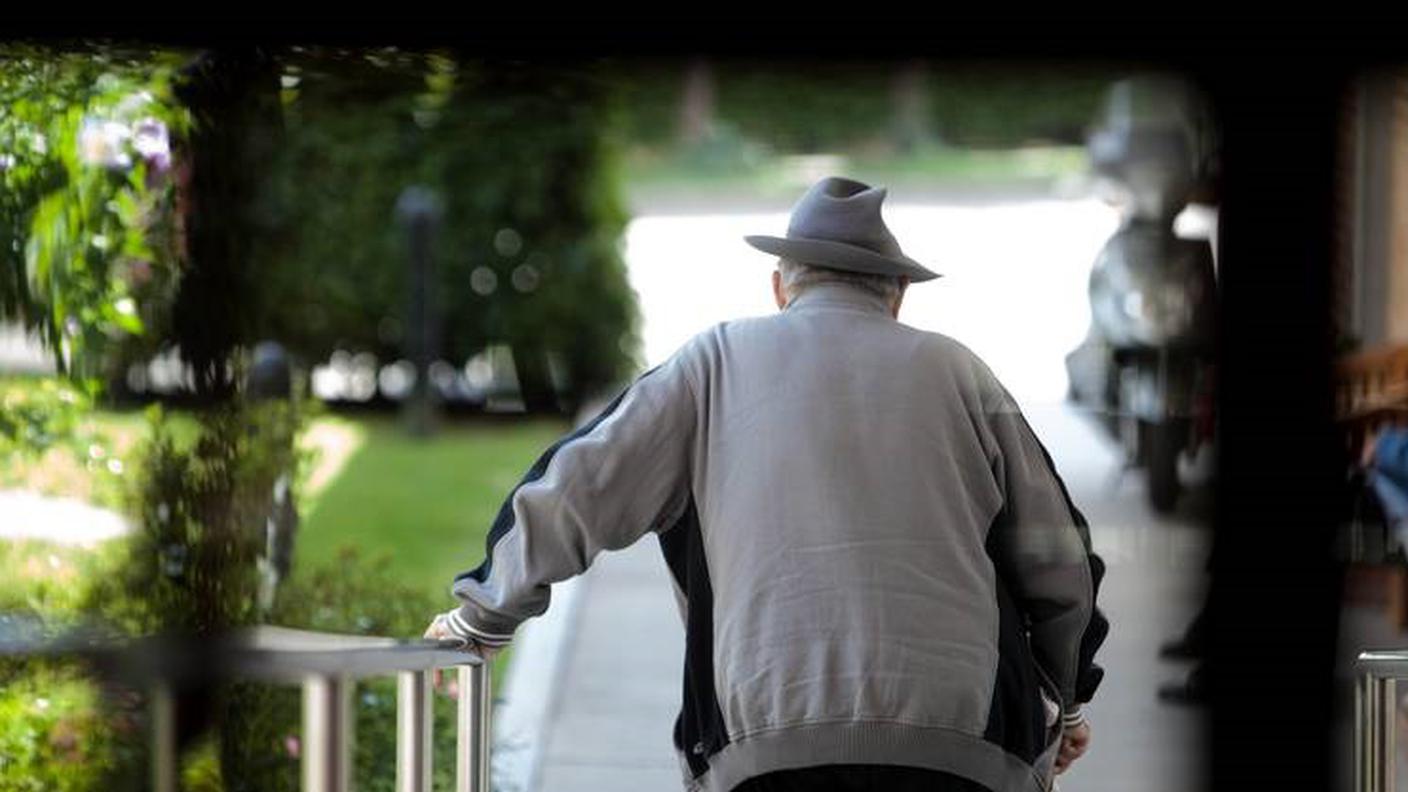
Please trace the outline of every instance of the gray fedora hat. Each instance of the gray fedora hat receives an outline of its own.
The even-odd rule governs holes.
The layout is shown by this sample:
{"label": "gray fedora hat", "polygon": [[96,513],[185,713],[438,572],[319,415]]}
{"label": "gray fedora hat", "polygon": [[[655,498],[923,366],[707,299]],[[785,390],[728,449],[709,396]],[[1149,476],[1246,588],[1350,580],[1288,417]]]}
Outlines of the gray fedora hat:
{"label": "gray fedora hat", "polygon": [[871,187],[858,181],[837,177],[828,177],[813,185],[794,207],[786,237],[747,235],[744,240],[758,250],[804,264],[869,274],[907,276],[914,282],[930,280],[940,276],[902,253],[900,247],[882,219],[880,209],[887,192],[884,187]]}

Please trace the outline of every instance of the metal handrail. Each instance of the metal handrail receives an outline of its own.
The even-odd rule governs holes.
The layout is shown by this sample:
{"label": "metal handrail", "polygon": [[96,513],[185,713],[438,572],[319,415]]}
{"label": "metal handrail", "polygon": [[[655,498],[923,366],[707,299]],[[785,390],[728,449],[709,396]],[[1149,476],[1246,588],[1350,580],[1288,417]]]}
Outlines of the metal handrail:
{"label": "metal handrail", "polygon": [[432,673],[438,669],[457,666],[459,679],[456,792],[489,792],[490,677],[487,663],[452,640],[402,640],[261,626],[233,631],[217,639],[200,641],[157,637],[128,640],[73,632],[50,640],[32,635],[0,637],[0,657],[79,657],[94,661],[108,672],[151,690],[152,788],[157,792],[174,792],[177,788],[175,685],[192,677],[208,680],[248,679],[301,685],[303,694],[302,718],[304,739],[301,754],[302,787],[305,792],[348,792],[351,787],[351,749],[353,730],[351,694],[356,678],[395,673],[397,677],[397,792],[430,792],[432,765]]}
{"label": "metal handrail", "polygon": [[1357,676],[1354,701],[1354,789],[1358,792],[1391,792],[1395,791],[1396,751],[1397,681],[1408,678],[1408,651],[1367,651],[1359,654],[1356,664]]}

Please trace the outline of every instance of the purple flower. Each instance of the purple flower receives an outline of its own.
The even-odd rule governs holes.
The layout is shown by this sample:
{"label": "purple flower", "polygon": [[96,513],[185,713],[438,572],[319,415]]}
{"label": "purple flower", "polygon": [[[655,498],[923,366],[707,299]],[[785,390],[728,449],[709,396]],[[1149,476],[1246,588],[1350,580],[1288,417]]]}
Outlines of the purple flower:
{"label": "purple flower", "polygon": [[149,117],[136,122],[132,131],[132,145],[139,155],[157,172],[164,173],[170,169],[171,159],[169,132],[165,124],[157,119]]}

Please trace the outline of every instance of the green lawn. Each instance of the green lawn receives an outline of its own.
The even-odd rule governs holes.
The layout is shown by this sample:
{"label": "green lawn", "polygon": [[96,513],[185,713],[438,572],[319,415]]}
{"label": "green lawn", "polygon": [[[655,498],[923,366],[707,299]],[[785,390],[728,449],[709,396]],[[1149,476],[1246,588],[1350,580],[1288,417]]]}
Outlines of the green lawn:
{"label": "green lawn", "polygon": [[537,457],[571,427],[564,421],[534,420],[513,424],[447,424],[437,436],[425,441],[407,436],[395,420],[374,418],[354,422],[364,434],[359,445],[344,462],[340,471],[305,504],[303,519],[297,539],[295,564],[333,559],[340,546],[351,545],[371,554],[390,553],[392,569],[404,579],[443,599],[447,609],[455,604],[448,591],[454,575],[477,566],[483,558],[485,536],[504,499]]}
{"label": "green lawn", "polygon": [[[534,419],[521,422],[447,422],[440,433],[427,441],[409,437],[393,417],[350,418],[325,414],[314,419],[301,444],[315,451],[300,493],[301,528],[296,539],[296,563],[330,561],[344,544],[359,548],[365,556],[388,553],[397,576],[452,604],[448,589],[454,575],[482,561],[485,536],[503,500],[536,458],[571,426],[564,420]],[[147,429],[143,412],[102,410],[85,415],[80,428],[85,444],[103,448],[101,460],[123,460],[120,476],[64,448],[54,448],[40,457],[9,460],[0,479],[0,487],[22,487],[51,495],[72,497],[119,510],[123,504],[118,490],[140,462],[134,454]],[[170,413],[179,442],[191,442],[196,424],[185,412]]]}

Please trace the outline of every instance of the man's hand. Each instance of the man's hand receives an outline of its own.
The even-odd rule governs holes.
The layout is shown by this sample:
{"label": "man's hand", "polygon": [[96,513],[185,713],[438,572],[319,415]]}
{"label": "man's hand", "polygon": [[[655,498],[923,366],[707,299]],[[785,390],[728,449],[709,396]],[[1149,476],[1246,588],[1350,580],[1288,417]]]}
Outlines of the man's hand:
{"label": "man's hand", "polygon": [[1084,754],[1090,744],[1091,732],[1088,722],[1083,721],[1076,725],[1066,728],[1063,732],[1055,769],[1056,774],[1062,773],[1077,759]]}
{"label": "man's hand", "polygon": [[[502,647],[493,647],[482,644],[470,638],[464,638],[453,633],[446,622],[447,614],[437,614],[423,634],[424,639],[458,640],[466,642],[459,650],[468,652],[477,656],[487,663],[500,651]],[[442,688],[442,684],[445,680],[440,667],[433,670],[433,687],[438,690]],[[456,696],[458,692],[453,681],[449,685],[448,691],[452,696]]]}

